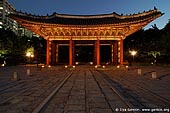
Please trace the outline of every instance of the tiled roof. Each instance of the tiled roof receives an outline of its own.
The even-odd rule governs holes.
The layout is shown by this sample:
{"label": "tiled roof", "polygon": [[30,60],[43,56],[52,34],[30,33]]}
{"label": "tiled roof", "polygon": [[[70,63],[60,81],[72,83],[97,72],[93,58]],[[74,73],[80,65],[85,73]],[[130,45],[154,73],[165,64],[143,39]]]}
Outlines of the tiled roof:
{"label": "tiled roof", "polygon": [[75,15],[61,14],[53,13],[52,15],[42,16],[38,16],[24,13],[15,11],[17,12],[14,13],[9,15],[12,19],[13,17],[17,18],[22,19],[29,21],[38,22],[54,24],[71,25],[94,25],[111,24],[117,24],[126,22],[142,21],[151,18],[159,16],[157,15],[161,15],[164,13],[162,13],[155,8],[153,10],[149,10],[149,11],[136,14],[130,15],[120,15],[114,12],[114,13],[109,14],[91,15]]}

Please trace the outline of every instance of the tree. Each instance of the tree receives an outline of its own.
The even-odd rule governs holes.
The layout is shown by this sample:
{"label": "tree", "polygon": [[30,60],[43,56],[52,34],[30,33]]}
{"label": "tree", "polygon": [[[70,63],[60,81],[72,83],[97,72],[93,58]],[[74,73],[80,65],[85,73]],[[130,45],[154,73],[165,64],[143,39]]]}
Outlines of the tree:
{"label": "tree", "polygon": [[28,41],[28,37],[24,37],[18,36],[12,31],[9,29],[0,29],[0,34],[1,32],[0,39],[0,50],[2,51],[2,50],[6,52],[2,52],[1,51],[1,56],[3,56],[3,59],[7,60],[7,64],[16,64],[22,61],[24,61],[25,53],[26,48],[30,46]]}
{"label": "tree", "polygon": [[149,54],[147,55],[150,55],[154,57],[154,63],[156,63],[157,59],[156,60],[157,56],[158,56],[162,55],[160,53],[160,51],[151,51],[147,53]]}
{"label": "tree", "polygon": [[162,30],[161,33],[161,42],[160,40],[162,50],[164,54],[167,54],[165,55],[170,56],[170,19],[169,21]]}
{"label": "tree", "polygon": [[161,31],[156,27],[158,26],[154,25],[153,24],[152,28],[151,28],[147,30],[146,30],[144,34],[145,34],[143,38],[143,51],[149,52],[152,51],[160,51],[161,50],[160,43],[161,37],[160,39],[161,35]]}
{"label": "tree", "polygon": [[126,38],[124,41],[124,47],[125,51],[128,51],[130,48],[130,50],[134,49],[138,49],[141,48],[143,42],[144,30],[142,29],[134,33],[127,37]]}

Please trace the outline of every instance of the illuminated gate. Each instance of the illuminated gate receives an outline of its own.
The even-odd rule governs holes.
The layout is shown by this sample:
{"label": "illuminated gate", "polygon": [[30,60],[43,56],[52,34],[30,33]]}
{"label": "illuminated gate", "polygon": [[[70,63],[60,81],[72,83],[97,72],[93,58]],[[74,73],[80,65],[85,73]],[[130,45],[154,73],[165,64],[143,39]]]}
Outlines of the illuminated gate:
{"label": "illuminated gate", "polygon": [[11,18],[15,20],[27,29],[43,37],[47,41],[46,56],[46,64],[48,65],[52,64],[56,64],[61,60],[60,56],[60,49],[63,45],[68,47],[68,52],[66,53],[68,56],[68,61],[66,60],[69,65],[74,65],[76,58],[76,51],[75,53],[76,46],[83,44],[91,44],[94,48],[93,53],[93,61],[95,65],[100,65],[101,57],[100,51],[101,52],[102,45],[108,45],[110,48],[110,64],[118,64],[123,65],[123,41],[126,37],[135,32],[139,30],[155,19],[161,16],[163,14],[155,8],[153,10],[145,11],[146,12],[130,15],[120,15],[116,13],[109,14],[93,15],[75,15],[59,14],[55,13],[49,16],[37,16],[20,12],[16,12],[10,15]]}

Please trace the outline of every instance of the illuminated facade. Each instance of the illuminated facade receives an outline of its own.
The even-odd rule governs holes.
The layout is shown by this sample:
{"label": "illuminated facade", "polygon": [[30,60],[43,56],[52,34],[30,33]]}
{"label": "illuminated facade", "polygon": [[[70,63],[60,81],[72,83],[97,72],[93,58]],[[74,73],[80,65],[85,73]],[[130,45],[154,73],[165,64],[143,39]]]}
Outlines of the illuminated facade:
{"label": "illuminated facade", "polygon": [[135,32],[139,30],[155,19],[163,15],[155,7],[153,10],[131,15],[120,15],[116,13],[109,14],[93,15],[75,15],[59,14],[55,13],[49,16],[37,16],[20,12],[16,12],[9,16],[14,19],[24,27],[29,30],[37,34],[47,40],[46,57],[46,65],[54,64],[54,65],[59,63],[60,56],[61,52],[60,47],[64,45],[68,47],[68,65],[74,65],[76,61],[76,46],[91,45],[93,48],[93,58],[92,60],[96,66],[101,64],[101,46],[106,45],[110,47],[110,63],[116,65],[118,64],[122,66],[124,62],[123,57],[123,41],[126,37]]}

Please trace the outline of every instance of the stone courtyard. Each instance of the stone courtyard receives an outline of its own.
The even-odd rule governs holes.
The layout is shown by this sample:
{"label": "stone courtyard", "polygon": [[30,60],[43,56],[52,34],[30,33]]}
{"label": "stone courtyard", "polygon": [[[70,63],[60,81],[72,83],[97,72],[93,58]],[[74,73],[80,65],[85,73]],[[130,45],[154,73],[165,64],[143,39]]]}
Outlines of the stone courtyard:
{"label": "stone courtyard", "polygon": [[[62,87],[56,95],[55,100],[51,100],[46,108],[48,109],[42,112],[51,113],[97,113],[128,112],[132,112],[118,100],[117,101],[116,95],[111,93],[111,91],[101,77],[108,75],[110,76],[112,80],[122,88],[119,92],[123,91],[122,95],[125,96],[127,95],[126,99],[130,102],[130,97],[128,97],[128,93],[141,101],[141,103],[150,106],[149,110],[160,112],[160,113],[169,112],[170,106],[168,103],[170,103],[170,67],[168,66],[136,66],[124,67],[108,66],[95,68],[94,66],[79,65],[74,68],[67,67],[63,66],[55,66],[40,68],[33,65],[29,65],[25,66],[18,66],[0,67],[0,113],[32,113],[35,108],[52,92],[55,90],[68,74],[73,73],[72,77]],[[144,97],[150,92],[159,96],[167,101],[166,105],[160,104],[154,104],[154,97],[150,96]],[[132,106],[137,106],[134,108],[140,111],[146,110],[137,103]],[[147,90],[146,92],[138,89],[140,88]],[[117,86],[114,87],[117,88]]]}

